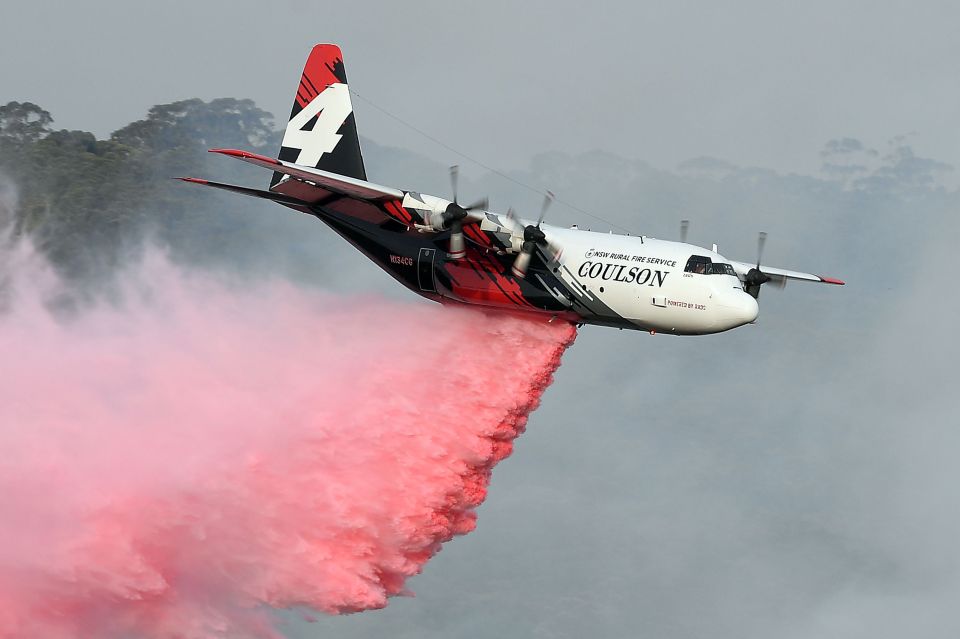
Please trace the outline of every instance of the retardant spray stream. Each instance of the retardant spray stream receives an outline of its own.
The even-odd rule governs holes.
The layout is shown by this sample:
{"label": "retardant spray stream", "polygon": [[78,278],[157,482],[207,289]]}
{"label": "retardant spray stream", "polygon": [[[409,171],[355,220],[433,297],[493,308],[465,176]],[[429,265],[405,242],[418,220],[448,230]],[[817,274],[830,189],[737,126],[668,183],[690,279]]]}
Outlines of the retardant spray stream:
{"label": "retardant spray stream", "polygon": [[0,637],[275,637],[265,608],[301,606],[333,614],[383,607],[446,541],[475,527],[475,507],[483,501],[493,465],[507,456],[575,334],[570,324],[414,304],[340,298],[276,282],[243,289],[175,267],[155,251],[127,279],[120,305],[101,305],[64,320],[46,308],[58,285],[50,269],[26,245],[7,243],[2,262],[5,310],[0,313]]}

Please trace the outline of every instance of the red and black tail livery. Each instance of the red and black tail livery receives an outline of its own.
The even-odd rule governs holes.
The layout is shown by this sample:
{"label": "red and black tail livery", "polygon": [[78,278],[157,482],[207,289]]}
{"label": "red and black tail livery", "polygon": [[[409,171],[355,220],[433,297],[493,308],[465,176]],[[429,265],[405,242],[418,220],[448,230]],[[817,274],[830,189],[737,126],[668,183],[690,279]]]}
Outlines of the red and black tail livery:
{"label": "red and black tail livery", "polygon": [[[290,118],[286,128],[278,158],[282,160],[362,180],[366,178],[352,105],[341,50],[334,44],[318,44],[312,50],[305,65],[294,101]],[[270,184],[272,189],[285,176],[275,172]]]}

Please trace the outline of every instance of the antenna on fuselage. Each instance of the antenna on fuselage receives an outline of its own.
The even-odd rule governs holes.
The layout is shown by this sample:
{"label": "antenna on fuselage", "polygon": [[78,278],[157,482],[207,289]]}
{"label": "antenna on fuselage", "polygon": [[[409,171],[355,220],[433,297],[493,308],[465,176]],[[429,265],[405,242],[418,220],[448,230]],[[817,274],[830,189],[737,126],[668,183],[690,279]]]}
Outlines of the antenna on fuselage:
{"label": "antenna on fuselage", "polygon": [[680,227],[680,238],[682,243],[686,243],[690,224],[689,220],[683,219],[685,220],[681,220]]}

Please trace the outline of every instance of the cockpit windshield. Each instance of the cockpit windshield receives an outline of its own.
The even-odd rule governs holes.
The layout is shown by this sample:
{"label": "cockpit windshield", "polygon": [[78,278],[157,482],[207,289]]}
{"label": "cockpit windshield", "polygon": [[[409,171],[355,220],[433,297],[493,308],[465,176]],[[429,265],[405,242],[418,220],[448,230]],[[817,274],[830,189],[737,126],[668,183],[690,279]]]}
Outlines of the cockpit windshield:
{"label": "cockpit windshield", "polygon": [[689,258],[686,264],[684,271],[688,273],[709,274],[712,272],[711,265],[711,259],[707,257],[694,255]]}
{"label": "cockpit windshield", "polygon": [[684,271],[688,273],[706,274],[729,275],[736,276],[736,273],[731,265],[726,263],[713,263],[709,257],[695,255],[690,257],[686,264]]}

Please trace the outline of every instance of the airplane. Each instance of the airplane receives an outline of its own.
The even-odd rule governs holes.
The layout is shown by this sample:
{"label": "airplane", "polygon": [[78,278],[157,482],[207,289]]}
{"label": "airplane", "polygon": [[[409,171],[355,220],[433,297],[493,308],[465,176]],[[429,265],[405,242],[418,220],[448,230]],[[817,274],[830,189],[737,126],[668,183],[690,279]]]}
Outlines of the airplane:
{"label": "airplane", "polygon": [[542,223],[553,194],[548,193],[536,222],[487,210],[486,199],[464,207],[457,199],[458,168],[451,167],[452,199],[377,184],[367,181],[341,49],[332,43],[315,45],[305,64],[277,158],[241,150],[215,149],[211,151],[274,171],[267,191],[184,176],[181,180],[272,201],[318,218],[410,290],[433,301],[543,314],[547,319],[679,335],[714,334],[755,322],[759,313],[758,298],[762,285],[783,286],[788,279],[842,285],[842,280],[760,265],[765,235],[759,234],[757,263],[728,260],[717,252],[686,243],[687,222],[681,223],[681,242],[553,226]]}

